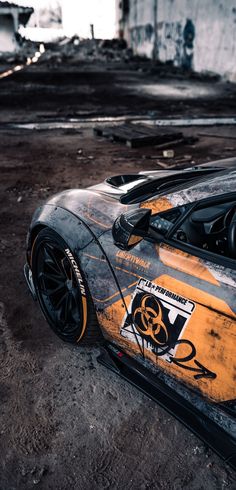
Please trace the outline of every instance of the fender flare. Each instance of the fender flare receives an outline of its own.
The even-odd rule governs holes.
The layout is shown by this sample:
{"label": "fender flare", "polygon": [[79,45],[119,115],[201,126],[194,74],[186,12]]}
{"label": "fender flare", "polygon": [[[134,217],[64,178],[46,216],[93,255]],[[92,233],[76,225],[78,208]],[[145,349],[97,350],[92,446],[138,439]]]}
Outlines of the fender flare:
{"label": "fender flare", "polygon": [[[101,309],[101,301],[97,305],[96,298],[97,284],[96,280],[101,274],[101,264],[98,257],[101,257],[102,263],[102,276],[105,277],[105,282],[107,289],[107,296],[114,293],[124,301],[120,287],[115,274],[108,258],[99,241],[99,237],[94,234],[89,227],[80,217],[61,207],[47,204],[36,210],[30,226],[27,238],[27,262],[31,268],[31,258],[34,242],[38,234],[44,227],[48,227],[53,230],[64,239],[75,258],[77,258],[80,264],[86,279],[88,283],[91,294],[94,300],[95,309]],[[92,262],[87,259],[86,250],[97,255],[98,259]],[[101,231],[100,236],[105,232]]]}

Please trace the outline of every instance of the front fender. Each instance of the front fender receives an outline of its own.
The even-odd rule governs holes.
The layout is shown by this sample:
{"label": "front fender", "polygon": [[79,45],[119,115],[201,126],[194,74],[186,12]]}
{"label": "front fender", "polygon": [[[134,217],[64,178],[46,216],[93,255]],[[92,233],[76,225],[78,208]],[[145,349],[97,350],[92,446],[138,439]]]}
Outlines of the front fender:
{"label": "front fender", "polygon": [[[31,266],[31,257],[34,241],[39,231],[44,227],[48,227],[53,230],[62,237],[73,253],[74,257],[78,259],[89,286],[90,292],[92,296],[96,311],[99,312],[104,311],[111,304],[111,300],[116,300],[122,303],[122,311],[125,306],[123,300],[121,291],[112,268],[100,243],[98,238],[86,223],[79,217],[69,211],[57,206],[47,204],[36,210],[31,223],[27,239],[27,260],[30,268]],[[104,231],[99,231],[101,236]]]}
{"label": "front fender", "polygon": [[44,227],[48,227],[50,228],[59,234],[76,254],[95,238],[95,236],[90,229],[80,218],[69,211],[58,206],[46,204],[35,211],[31,222],[27,239],[27,251],[31,251],[34,240],[38,233],[38,231]]}

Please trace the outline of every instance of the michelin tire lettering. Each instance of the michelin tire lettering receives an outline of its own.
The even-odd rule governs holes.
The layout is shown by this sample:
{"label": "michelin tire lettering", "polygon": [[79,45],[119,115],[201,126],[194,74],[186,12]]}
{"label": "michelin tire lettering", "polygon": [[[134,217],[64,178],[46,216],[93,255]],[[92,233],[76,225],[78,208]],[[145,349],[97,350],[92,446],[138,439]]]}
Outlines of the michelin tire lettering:
{"label": "michelin tire lettering", "polygon": [[69,249],[65,249],[65,252],[70,261],[71,264],[73,268],[77,279],[80,286],[81,295],[86,296],[85,288],[81,274],[77,264],[72,254]]}

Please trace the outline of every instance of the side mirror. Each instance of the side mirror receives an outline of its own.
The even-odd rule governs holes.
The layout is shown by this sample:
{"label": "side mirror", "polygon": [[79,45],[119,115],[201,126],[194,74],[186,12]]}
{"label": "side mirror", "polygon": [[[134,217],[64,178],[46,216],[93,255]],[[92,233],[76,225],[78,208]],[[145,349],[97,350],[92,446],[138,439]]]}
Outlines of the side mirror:
{"label": "side mirror", "polygon": [[112,233],[115,245],[119,248],[123,250],[129,250],[137,244],[146,236],[147,236],[150,222],[151,210],[149,209],[144,209],[140,208],[120,215],[115,221],[112,229]]}

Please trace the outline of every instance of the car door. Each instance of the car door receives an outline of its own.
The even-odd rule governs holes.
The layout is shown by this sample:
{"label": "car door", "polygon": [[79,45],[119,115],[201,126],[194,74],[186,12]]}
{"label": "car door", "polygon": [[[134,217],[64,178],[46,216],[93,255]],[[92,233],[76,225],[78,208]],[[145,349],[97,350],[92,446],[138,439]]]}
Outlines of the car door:
{"label": "car door", "polygon": [[105,236],[106,247],[124,298],[125,306],[120,299],[119,307],[113,305],[113,318],[112,339],[142,362],[150,362],[154,368],[175,378],[214,401],[228,401],[236,398],[236,367],[234,351],[236,332],[236,274],[234,270],[196,256],[180,249],[176,244],[144,239],[131,250],[123,251],[114,246],[112,237]]}

